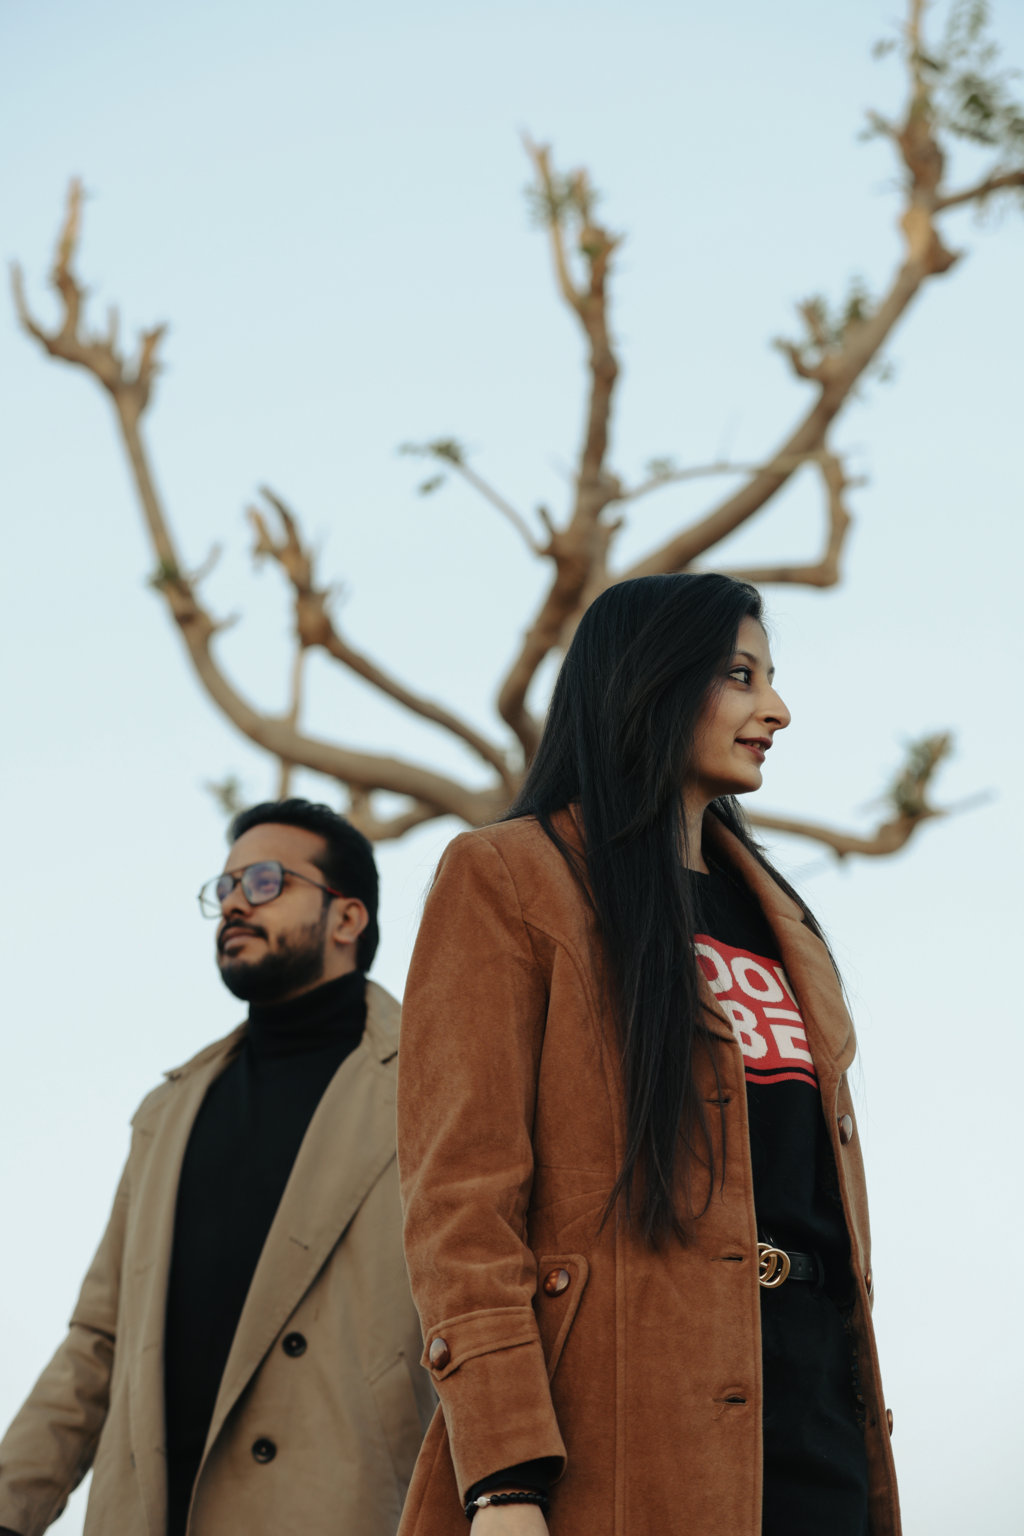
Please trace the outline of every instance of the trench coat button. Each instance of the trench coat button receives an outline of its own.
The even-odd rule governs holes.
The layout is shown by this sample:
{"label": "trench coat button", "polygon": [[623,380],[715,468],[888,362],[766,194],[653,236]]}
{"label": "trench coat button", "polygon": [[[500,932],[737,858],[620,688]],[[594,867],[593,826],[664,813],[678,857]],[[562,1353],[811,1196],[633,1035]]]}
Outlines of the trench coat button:
{"label": "trench coat button", "polygon": [[273,1441],[265,1437],[260,1437],[252,1444],[251,1453],[255,1461],[262,1464],[270,1463],[277,1455],[277,1447]]}
{"label": "trench coat button", "polygon": [[840,1117],[838,1122],[840,1142],[844,1145],[848,1144],[852,1139],[854,1131],[854,1124],[852,1118],[848,1113]]}
{"label": "trench coat button", "polygon": [[891,1409],[886,1409],[886,1419],[890,1438],[893,1433],[893,1414]]}
{"label": "trench coat button", "polygon": [[432,1342],[429,1348],[428,1356],[431,1367],[437,1370],[442,1370],[449,1364],[451,1357],[450,1349],[445,1339],[437,1337]]}
{"label": "trench coat button", "polygon": [[291,1332],[285,1336],[282,1342],[282,1347],[285,1354],[291,1358],[297,1358],[304,1354],[307,1348],[307,1342],[304,1336],[298,1332]]}
{"label": "trench coat button", "polygon": [[569,1287],[571,1280],[569,1272],[562,1267],[549,1272],[543,1282],[543,1291],[550,1296],[556,1296],[561,1294]]}

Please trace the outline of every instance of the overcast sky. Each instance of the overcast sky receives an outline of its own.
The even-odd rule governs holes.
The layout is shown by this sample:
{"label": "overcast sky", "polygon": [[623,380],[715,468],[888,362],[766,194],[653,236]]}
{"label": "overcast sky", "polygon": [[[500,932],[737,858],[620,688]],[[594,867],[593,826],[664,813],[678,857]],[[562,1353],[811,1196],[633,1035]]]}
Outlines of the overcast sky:
{"label": "overcast sky", "polygon": [[[898,110],[899,66],[870,58],[898,5],[620,0],[354,5],[181,0],[176,4],[0,0],[2,254],[24,263],[33,304],[51,319],[45,276],[69,175],[82,174],[89,192],[81,264],[99,319],[116,300],[126,328],[167,319],[166,367],[146,426],[159,479],[189,565],[225,546],[205,593],[215,611],[242,615],[218,649],[226,670],[261,708],[280,711],[286,698],[288,607],[276,574],[252,569],[242,508],[264,482],[297,507],[342,598],[345,633],[410,681],[493,729],[493,689],[546,579],[509,526],[461,486],[418,499],[419,465],[395,452],[399,443],[454,433],[515,503],[565,508],[582,411],[581,343],[554,293],[544,240],[527,220],[522,129],[553,143],[560,165],[591,167],[609,224],[628,233],[614,277],[613,321],[624,362],[613,450],[626,479],[657,454],[691,463],[766,453],[809,399],[769,340],[794,328],[793,304],[813,291],[839,298],[855,273],[877,290],[899,258],[892,160],[884,144],[858,142],[865,107]],[[841,590],[769,592],[779,686],[795,717],[767,766],[762,806],[868,829],[907,738],[950,727],[958,747],[935,792],[949,804],[989,792],[986,803],[924,830],[897,859],[836,865],[814,844],[782,839],[771,847],[834,937],[862,1039],[856,1089],[873,1201],[877,1324],[909,1536],[1018,1536],[1024,1491],[1019,1435],[1020,1308],[1011,1302],[1022,1259],[1014,1050],[1019,1048],[1021,666],[1020,283],[1024,220],[1010,209],[981,223],[958,212],[947,230],[963,261],[928,286],[892,341],[893,381],[866,383],[835,436],[861,486]],[[203,783],[237,773],[250,800],[273,793],[276,773],[205,702],[148,575],[153,565],[106,401],[92,381],[44,359],[18,331],[0,294],[0,461],[6,973],[0,1171],[7,1241],[0,1273],[0,1420],[6,1422],[58,1341],[112,1198],[133,1107],[160,1074],[233,1025],[239,1008],[218,984],[194,892],[223,861],[223,818]],[[399,751],[472,778],[464,751],[319,663],[311,668],[309,728],[366,749]],[[439,824],[379,853],[385,892],[378,979],[400,993],[424,889],[454,824]],[[809,474],[726,551],[737,560],[812,556],[821,540],[821,499]],[[636,506],[621,545],[625,560],[709,506],[706,482]],[[1024,8],[996,0],[994,20],[1009,61],[1024,66]],[[335,787],[309,776],[296,787],[339,803]],[[59,1529],[81,1531],[80,1494]]]}

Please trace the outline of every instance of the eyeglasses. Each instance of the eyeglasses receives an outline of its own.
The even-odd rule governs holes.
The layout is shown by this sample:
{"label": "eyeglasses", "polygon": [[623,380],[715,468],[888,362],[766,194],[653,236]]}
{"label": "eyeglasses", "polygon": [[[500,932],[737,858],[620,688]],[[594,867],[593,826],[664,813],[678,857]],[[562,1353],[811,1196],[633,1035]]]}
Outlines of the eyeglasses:
{"label": "eyeglasses", "polygon": [[249,905],[259,906],[270,902],[280,895],[286,875],[313,885],[335,897],[343,897],[344,894],[301,873],[287,869],[274,859],[255,863],[245,867],[240,874],[223,873],[205,883],[198,894],[199,907],[205,918],[221,917],[223,904],[239,884]]}

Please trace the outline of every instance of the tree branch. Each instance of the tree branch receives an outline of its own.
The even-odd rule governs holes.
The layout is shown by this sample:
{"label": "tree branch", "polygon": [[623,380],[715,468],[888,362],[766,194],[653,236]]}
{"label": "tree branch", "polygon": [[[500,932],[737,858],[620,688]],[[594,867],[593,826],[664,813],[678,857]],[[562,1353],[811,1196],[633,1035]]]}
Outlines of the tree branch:
{"label": "tree branch", "polygon": [[726,570],[722,573],[754,585],[777,584],[796,584],[820,588],[836,585],[840,579],[840,556],[853,519],[845,506],[845,492],[852,485],[862,483],[848,479],[838,456],[823,448],[814,458],[819,465],[826,490],[826,501],[828,512],[828,528],[823,552],[817,563],[802,565],[782,564]]}
{"label": "tree branch", "polygon": [[72,268],[80,229],[81,187],[73,182],[51,281],[63,300],[63,319],[58,329],[47,333],[29,313],[18,273],[15,277],[16,300],[23,325],[51,355],[84,368],[97,378],[111,396],[157,560],[153,585],[162,593],[183,638],[196,675],[212,701],[240,732],[285,763],[307,768],[362,789],[389,790],[434,808],[438,814],[454,814],[472,823],[493,819],[508,801],[504,784],[477,790],[400,758],[360,752],[303,734],[287,718],[260,714],[229,682],[212,655],[212,642],[220,627],[199,601],[195,582],[185,575],[155,484],[141,432],[141,420],[157,365],[155,352],[164,327],[145,332],[136,364],[128,365],[117,350],[114,328],[104,340],[82,336],[81,327],[84,295]]}
{"label": "tree branch", "polygon": [[582,314],[582,294],[578,292],[570,274],[563,234],[563,216],[564,192],[556,189],[550,162],[550,147],[538,145],[527,135],[523,134],[524,147],[533,165],[536,179],[536,190],[549,232],[553,262],[559,291],[567,304],[578,314]]}
{"label": "tree branch", "polygon": [[904,846],[923,822],[951,814],[954,807],[936,808],[930,804],[929,793],[933,779],[940,765],[952,753],[953,741],[950,733],[937,733],[907,744],[905,762],[893,777],[880,802],[894,813],[881,822],[872,835],[850,834],[823,824],[796,818],[757,813],[749,814],[748,821],[758,828],[811,839],[831,848],[840,859],[852,854],[871,856],[891,855]]}
{"label": "tree branch", "polygon": [[306,649],[319,647],[372,686],[418,716],[439,726],[467,744],[490,766],[496,770],[510,795],[515,793],[515,782],[508,761],[502,751],[447,708],[412,691],[342,637],[329,613],[329,590],[317,587],[314,581],[312,556],[301,540],[296,518],[287,505],[266,486],[260,491],[280,518],[284,536],[277,541],[271,536],[262,512],[254,506],[246,509],[256,535],[253,552],[257,559],[270,557],[277,563],[292,586],[295,596],[295,623],[300,645]]}
{"label": "tree branch", "polygon": [[[296,646],[293,656],[290,683],[290,703],[284,718],[294,728],[298,726],[301,713],[304,677],[305,649],[300,641]],[[292,765],[282,761],[280,765],[277,799],[284,799],[289,796],[293,771]]]}
{"label": "tree branch", "polygon": [[870,837],[849,834],[823,824],[787,817],[780,817],[759,813],[750,813],[747,818],[750,824],[759,829],[810,839],[829,847],[840,860],[852,853],[869,857],[890,855],[902,848],[925,820],[947,814],[940,810],[930,810],[915,816],[897,816],[882,823]]}
{"label": "tree branch", "polygon": [[[400,453],[433,458],[450,470],[457,472],[511,523],[524,540],[532,553],[541,554],[542,549],[522,514],[486,480],[469,465],[462,445],[454,438],[441,438],[423,444],[405,443],[400,449]],[[422,494],[430,493],[438,487],[444,477],[440,475],[419,486]]]}
{"label": "tree branch", "polygon": [[937,198],[935,204],[936,212],[942,212],[954,207],[970,203],[981,203],[991,195],[999,191],[1024,188],[1024,169],[992,174],[975,184]]}
{"label": "tree branch", "polygon": [[[607,284],[611,261],[620,240],[593,219],[594,195],[582,170],[558,181],[551,168],[549,149],[525,140],[535,170],[537,203],[544,210],[551,237],[556,277],[561,292],[579,320],[588,349],[589,396],[584,436],[579,455],[572,513],[564,529],[553,528],[543,553],[553,561],[556,574],[498,692],[498,711],[520,740],[527,761],[531,760],[540,736],[540,724],[527,708],[526,699],[532,681],[547,655],[559,646],[566,623],[604,585],[607,549],[612,530],[600,526],[601,513],[616,497],[618,482],[605,470],[612,400],[619,367],[608,329]],[[569,273],[562,228],[569,218],[575,220],[577,245],[586,273],[586,287],[576,287]]]}
{"label": "tree branch", "polygon": [[[905,172],[901,216],[904,250],[883,298],[874,304],[856,281],[837,317],[816,297],[801,305],[803,340],[778,344],[814,396],[770,458],[753,464],[652,465],[638,485],[627,489],[607,465],[612,404],[620,367],[609,329],[607,286],[619,240],[594,217],[595,196],[585,173],[557,174],[547,148],[525,141],[534,176],[534,201],[548,230],[556,289],[579,324],[586,350],[587,414],[566,517],[560,523],[538,507],[542,534],[482,476],[470,469],[456,443],[437,443],[427,449],[464,477],[554,571],[498,692],[497,707],[530,761],[539,739],[541,724],[528,707],[529,692],[545,659],[563,646],[581,612],[611,581],[688,569],[764,508],[805,462],[816,462],[824,480],[828,520],[820,559],[728,572],[751,581],[834,585],[851,519],[845,497],[852,484],[828,444],[830,427],[928,279],[950,270],[958,256],[944,245],[936,226],[940,213],[1024,185],[1024,170],[1012,170],[1024,119],[997,76],[986,75],[989,54],[978,41],[977,6],[959,43],[952,31],[943,53],[929,58],[920,38],[926,0],[909,0],[903,42],[909,91],[900,120],[872,119],[898,151]],[[231,684],[213,656],[218,624],[199,600],[200,573],[185,572],[156,487],[140,425],[156,377],[163,326],[144,331],[131,361],[120,351],[116,309],[103,336],[89,335],[83,324],[85,296],[72,271],[81,227],[82,188],[73,183],[50,280],[62,303],[60,324],[47,333],[29,313],[19,269],[11,274],[21,323],[51,355],[90,371],[112,398],[156,558],[155,584],[169,607],[204,690],[234,726],[281,761],[286,790],[290,765],[308,767],[348,786],[353,816],[377,838],[397,837],[416,826],[450,814],[475,825],[503,812],[520,781],[519,764],[459,716],[408,688],[343,639],[329,612],[329,593],[315,583],[312,558],[286,505],[266,491],[282,531],[256,508],[250,509],[258,555],[274,559],[292,584],[297,642],[289,708],[282,717],[259,713]],[[492,772],[479,790],[400,758],[359,752],[305,735],[300,728],[303,657],[318,646],[390,699],[469,745]],[[838,855],[889,853],[902,846],[924,820],[949,813],[928,804],[928,777],[948,747],[947,737],[919,743],[888,795],[888,808],[874,833],[863,835],[788,817],[754,816],[756,825],[821,841]],[[696,521],[624,571],[609,573],[609,551],[621,525],[608,510],[670,485],[713,474],[737,474],[744,478]],[[973,186],[944,191],[946,134],[1003,146],[1008,157]],[[401,810],[377,814],[378,791],[400,796]],[[980,70],[981,96],[967,96],[974,70]]]}
{"label": "tree branch", "polygon": [[347,819],[373,843],[398,839],[416,827],[438,819],[446,813],[421,802],[415,802],[406,810],[390,817],[378,817],[372,809],[372,794],[358,790],[350,793],[349,805],[346,811]]}
{"label": "tree branch", "polygon": [[531,530],[523,515],[461,457],[457,460],[451,461],[453,469],[459,474],[515,528],[533,554],[543,554],[543,547]]}
{"label": "tree branch", "polygon": [[[912,0],[908,47],[911,88],[904,120],[896,137],[909,176],[901,220],[906,246],[905,258],[896,271],[886,294],[873,310],[845,328],[837,344],[824,331],[818,339],[823,353],[820,362],[809,366],[800,349],[789,343],[781,343],[799,375],[817,384],[818,396],[795,428],[751,480],[700,520],[624,571],[619,579],[686,570],[692,562],[759,512],[786,483],[799,463],[822,452],[828,428],[845,404],[859,378],[878,355],[892,331],[927,279],[947,271],[957,258],[941,242],[934,224],[938,186],[945,163],[921,94],[923,89],[919,58],[921,0]],[[802,312],[812,330],[818,318],[806,304]]]}
{"label": "tree branch", "polygon": [[698,479],[724,475],[752,475],[764,466],[760,464],[719,460],[703,465],[678,468],[666,461],[663,466],[652,470],[648,477],[632,488],[622,487],[615,494],[613,500],[617,503],[632,503],[664,487],[685,483]]}

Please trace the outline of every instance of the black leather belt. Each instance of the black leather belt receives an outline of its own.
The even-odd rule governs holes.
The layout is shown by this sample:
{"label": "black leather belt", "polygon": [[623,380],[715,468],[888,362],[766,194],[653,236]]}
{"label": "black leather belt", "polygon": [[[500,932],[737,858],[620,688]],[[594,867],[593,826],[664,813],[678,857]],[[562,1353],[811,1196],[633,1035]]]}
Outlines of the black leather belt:
{"label": "black leather belt", "polygon": [[758,1256],[758,1281],[761,1288],[776,1289],[788,1280],[792,1280],[821,1285],[824,1281],[824,1267],[818,1254],[801,1253],[783,1250],[767,1243],[759,1243],[757,1248]]}

